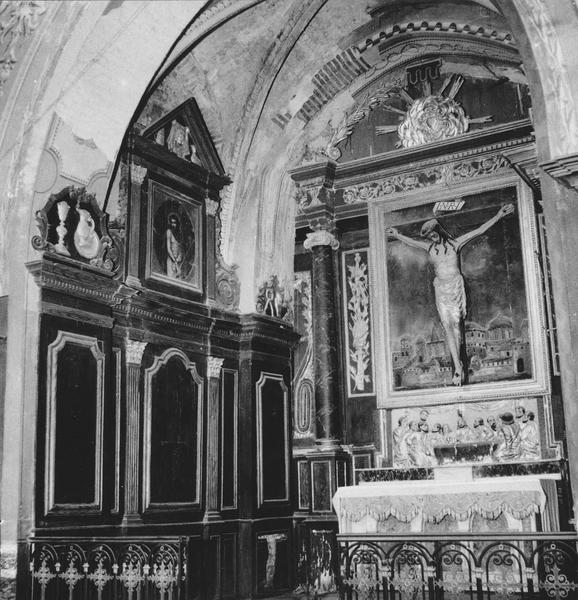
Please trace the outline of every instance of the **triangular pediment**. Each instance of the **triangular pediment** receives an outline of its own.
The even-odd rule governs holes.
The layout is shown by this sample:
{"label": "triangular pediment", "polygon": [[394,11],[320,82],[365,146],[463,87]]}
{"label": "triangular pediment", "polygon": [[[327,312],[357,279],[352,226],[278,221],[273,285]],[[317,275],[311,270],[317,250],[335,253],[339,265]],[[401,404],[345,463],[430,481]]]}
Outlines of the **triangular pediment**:
{"label": "triangular pediment", "polygon": [[196,164],[213,173],[223,176],[225,172],[211,135],[207,127],[197,103],[193,97],[182,104],[144,130],[142,136],[162,146],[170,152],[189,162]]}

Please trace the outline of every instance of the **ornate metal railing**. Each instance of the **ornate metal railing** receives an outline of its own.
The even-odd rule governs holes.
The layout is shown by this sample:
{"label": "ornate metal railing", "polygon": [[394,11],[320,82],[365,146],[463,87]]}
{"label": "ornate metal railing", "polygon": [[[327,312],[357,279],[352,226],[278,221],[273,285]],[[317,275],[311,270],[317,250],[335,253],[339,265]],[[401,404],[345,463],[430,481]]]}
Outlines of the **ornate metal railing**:
{"label": "ornate metal railing", "polygon": [[30,597],[34,600],[82,600],[86,599],[105,600],[177,600],[186,598],[186,538],[167,538],[157,537],[148,539],[140,538],[132,540],[127,537],[121,540],[99,538],[58,540],[57,538],[31,540],[30,573]]}
{"label": "ornate metal railing", "polygon": [[577,535],[570,533],[530,533],[482,534],[454,533],[442,535],[420,534],[409,535],[361,534],[339,534],[341,570],[339,583],[342,597],[352,600],[452,600],[460,598],[472,600],[525,599],[578,600],[578,570]]}

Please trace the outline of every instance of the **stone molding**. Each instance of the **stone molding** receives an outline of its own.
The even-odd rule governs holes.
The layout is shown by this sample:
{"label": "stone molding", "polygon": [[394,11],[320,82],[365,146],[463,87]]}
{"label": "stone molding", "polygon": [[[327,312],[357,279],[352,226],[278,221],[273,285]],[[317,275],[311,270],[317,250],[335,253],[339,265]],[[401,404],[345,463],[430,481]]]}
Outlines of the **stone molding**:
{"label": "stone molding", "polygon": [[549,161],[541,163],[540,167],[549,175],[560,182],[567,187],[578,191],[578,154],[568,155],[569,156],[562,157]]}

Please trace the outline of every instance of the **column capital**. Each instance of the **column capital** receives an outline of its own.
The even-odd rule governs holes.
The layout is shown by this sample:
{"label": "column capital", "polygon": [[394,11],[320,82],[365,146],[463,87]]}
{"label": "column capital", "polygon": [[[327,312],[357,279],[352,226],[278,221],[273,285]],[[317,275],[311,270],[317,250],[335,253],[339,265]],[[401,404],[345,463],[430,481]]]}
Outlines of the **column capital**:
{"label": "column capital", "polygon": [[207,215],[215,217],[217,213],[220,206],[219,202],[216,201],[206,197],[205,202],[205,210]]}
{"label": "column capital", "polygon": [[323,229],[319,229],[307,234],[307,235],[303,245],[305,249],[311,251],[314,246],[330,246],[333,250],[337,250],[339,247],[339,243],[334,234],[327,230]]}
{"label": "column capital", "polygon": [[135,340],[127,339],[125,343],[126,356],[126,360],[127,364],[140,365],[142,361],[143,355],[148,342],[139,341]]}
{"label": "column capital", "polygon": [[219,378],[220,376],[222,367],[224,360],[223,358],[209,356],[207,359],[207,374],[209,378]]}
{"label": "column capital", "polygon": [[131,181],[136,184],[142,185],[143,181],[147,174],[147,168],[135,164],[131,164],[130,171],[131,177]]}

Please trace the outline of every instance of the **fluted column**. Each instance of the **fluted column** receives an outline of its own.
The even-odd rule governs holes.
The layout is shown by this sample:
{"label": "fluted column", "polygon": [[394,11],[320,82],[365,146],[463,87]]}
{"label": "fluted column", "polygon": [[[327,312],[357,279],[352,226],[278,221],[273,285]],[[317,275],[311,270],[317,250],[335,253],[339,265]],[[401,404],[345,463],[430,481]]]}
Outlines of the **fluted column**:
{"label": "fluted column", "polygon": [[207,359],[208,393],[207,444],[207,475],[206,480],[205,521],[219,519],[220,501],[219,497],[220,483],[220,462],[219,458],[220,438],[220,386],[222,365],[224,359],[210,356]]}
{"label": "fluted column", "polygon": [[307,235],[303,246],[312,253],[312,308],[315,387],[316,425],[316,440],[319,445],[328,448],[338,446],[340,442],[338,371],[337,327],[334,282],[334,251],[339,247],[339,243],[331,232],[326,229],[318,229]]}
{"label": "fluted column", "polygon": [[123,524],[140,520],[139,508],[140,468],[139,454],[140,438],[140,376],[142,359],[147,343],[145,342],[127,339],[125,345],[126,375],[126,417],[124,497],[124,511]]}

